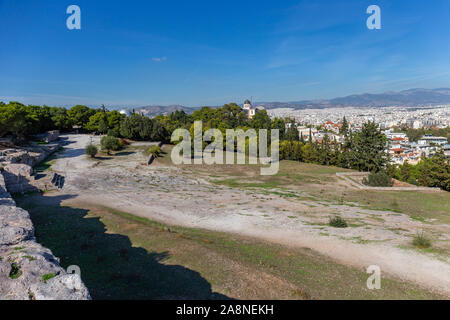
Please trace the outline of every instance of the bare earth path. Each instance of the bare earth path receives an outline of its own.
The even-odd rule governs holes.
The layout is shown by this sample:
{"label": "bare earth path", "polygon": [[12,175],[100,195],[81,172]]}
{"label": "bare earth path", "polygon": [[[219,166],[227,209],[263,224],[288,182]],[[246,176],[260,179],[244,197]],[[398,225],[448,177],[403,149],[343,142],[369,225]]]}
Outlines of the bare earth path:
{"label": "bare earth path", "polygon": [[[73,135],[68,138],[72,142],[52,165],[52,170],[66,176],[66,182],[61,194],[76,195],[70,203],[82,202],[105,206],[169,224],[235,233],[289,246],[308,247],[343,264],[366,269],[370,264],[379,266],[382,272],[444,294],[450,297],[450,261],[447,255],[438,256],[400,248],[411,240],[411,235],[423,228],[428,228],[444,242],[450,240],[450,229],[448,225],[428,226],[405,215],[392,212],[370,210],[358,207],[282,197],[278,195],[221,186],[209,183],[203,177],[190,174],[179,168],[171,166],[145,166],[146,158],[138,148],[144,144],[137,145],[135,151],[120,153],[111,159],[97,160],[88,159],[82,151],[91,139],[85,135]],[[326,225],[329,216],[338,213],[348,221],[355,221],[358,225],[351,228],[342,229],[332,228]],[[93,142],[98,142],[98,136]]]}

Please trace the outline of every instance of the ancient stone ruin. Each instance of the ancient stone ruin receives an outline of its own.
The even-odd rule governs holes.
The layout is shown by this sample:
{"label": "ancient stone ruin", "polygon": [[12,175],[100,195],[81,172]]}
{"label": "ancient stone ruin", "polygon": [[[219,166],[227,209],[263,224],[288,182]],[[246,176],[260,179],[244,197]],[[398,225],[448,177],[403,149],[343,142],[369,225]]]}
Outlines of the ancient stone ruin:
{"label": "ancient stone ruin", "polygon": [[[83,283],[79,275],[69,273],[60,266],[59,259],[54,256],[51,251],[37,243],[34,236],[34,228],[28,212],[18,207],[9,192],[19,192],[34,191],[38,189],[31,184],[33,171],[32,166],[50,153],[46,151],[38,152],[32,152],[28,150],[10,149],[0,155],[0,162],[3,168],[0,174],[0,300],[85,300],[90,299],[89,291]],[[61,177],[59,177],[57,183],[61,186]]]}

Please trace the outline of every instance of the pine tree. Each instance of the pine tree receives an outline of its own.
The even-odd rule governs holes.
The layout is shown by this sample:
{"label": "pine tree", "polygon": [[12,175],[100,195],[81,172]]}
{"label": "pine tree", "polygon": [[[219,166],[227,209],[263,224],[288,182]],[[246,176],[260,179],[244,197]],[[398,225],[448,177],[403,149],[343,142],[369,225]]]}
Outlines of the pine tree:
{"label": "pine tree", "polygon": [[362,130],[354,135],[353,140],[351,143],[351,167],[358,169],[360,171],[366,171],[377,172],[383,169],[388,162],[388,154],[386,150],[386,138],[384,134],[382,134],[377,125],[373,122],[369,121],[363,125]]}

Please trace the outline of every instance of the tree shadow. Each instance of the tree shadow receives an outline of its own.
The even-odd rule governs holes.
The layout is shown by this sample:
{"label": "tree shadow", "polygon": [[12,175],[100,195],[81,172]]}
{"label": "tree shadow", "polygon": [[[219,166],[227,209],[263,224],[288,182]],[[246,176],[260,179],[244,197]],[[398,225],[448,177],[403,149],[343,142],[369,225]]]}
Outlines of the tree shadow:
{"label": "tree shadow", "polygon": [[224,295],[212,292],[210,283],[201,277],[199,273],[179,265],[167,265],[160,263],[169,257],[169,252],[149,252],[143,248],[133,247],[129,238],[123,235],[107,233],[107,229],[98,217],[87,217],[88,210],[62,206],[60,202],[74,196],[56,196],[52,197],[35,194],[17,199],[18,204],[29,212],[35,228],[35,233],[37,241],[47,248],[51,249],[55,256],[60,258],[62,267],[66,268],[71,265],[78,265],[81,270],[81,277],[89,290],[93,299],[126,299],[140,300],[153,299],[230,299]]}
{"label": "tree shadow", "polygon": [[115,153],[115,156],[128,156],[136,153],[137,152],[132,152],[122,151],[124,152],[119,152]]}

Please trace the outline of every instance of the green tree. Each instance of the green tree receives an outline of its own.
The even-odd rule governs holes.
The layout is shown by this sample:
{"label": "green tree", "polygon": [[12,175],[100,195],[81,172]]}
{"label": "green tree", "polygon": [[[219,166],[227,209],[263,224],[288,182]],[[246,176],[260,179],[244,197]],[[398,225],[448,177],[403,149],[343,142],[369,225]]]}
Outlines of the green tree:
{"label": "green tree", "polygon": [[271,129],[278,129],[279,131],[279,137],[280,141],[284,140],[285,138],[286,124],[284,120],[280,118],[274,118],[271,123]]}
{"label": "green tree", "polygon": [[417,142],[425,133],[424,129],[418,129],[408,128],[406,132],[408,138],[410,142]]}
{"label": "green tree", "polygon": [[262,110],[257,112],[256,113],[253,117],[250,122],[250,127],[256,129],[264,129],[269,130],[271,127],[271,120],[269,116],[268,115],[266,110]]}
{"label": "green tree", "polygon": [[100,110],[99,110],[89,118],[88,122],[86,123],[85,128],[86,129],[90,131],[93,131],[101,133],[106,133],[108,129],[107,121],[107,117],[106,113]]}
{"label": "green tree", "polygon": [[86,128],[85,127],[89,121],[89,118],[96,113],[96,110],[92,109],[89,108],[83,105],[77,105],[68,110],[67,112],[69,119],[73,126],[74,125],[81,126],[82,128]]}
{"label": "green tree", "polygon": [[51,109],[51,119],[53,123],[55,129],[62,131],[70,130],[71,128],[71,123],[67,113],[67,110],[64,108],[60,108],[56,107]]}
{"label": "green tree", "polygon": [[388,162],[389,158],[386,149],[386,137],[379,129],[377,125],[373,122],[369,121],[363,125],[362,130],[354,135],[351,147],[351,166],[360,171],[369,171],[377,172],[384,168]]}
{"label": "green tree", "polygon": [[98,151],[97,147],[92,144],[90,144],[86,146],[85,153],[91,157],[91,158],[95,158],[96,155]]}
{"label": "green tree", "polygon": [[140,136],[139,132],[141,128],[141,122],[142,116],[134,113],[130,116],[125,118],[121,123],[120,128],[120,134],[125,138],[135,140],[139,140]]}
{"label": "green tree", "polygon": [[0,107],[0,136],[3,136],[7,134],[11,134],[22,139],[26,137],[29,132],[33,119],[30,119],[29,115],[26,108],[23,104],[16,102],[12,102]]}
{"label": "green tree", "polygon": [[341,128],[340,129],[340,134],[346,136],[348,135],[348,132],[349,128],[347,120],[345,116],[344,116]]}
{"label": "green tree", "polygon": [[442,190],[450,191],[450,161],[446,158],[442,148],[430,158],[425,158],[422,169],[419,176],[419,180],[420,184],[431,187],[438,187],[444,189]]}
{"label": "green tree", "polygon": [[290,124],[286,132],[285,136],[286,140],[293,141],[300,141],[300,136],[299,131],[298,131],[296,122],[293,120],[291,120]]}
{"label": "green tree", "polygon": [[303,161],[307,162],[308,163],[317,163],[319,157],[317,149],[316,144],[308,142],[302,148],[302,153]]}
{"label": "green tree", "polygon": [[119,141],[117,138],[109,136],[104,136],[101,140],[101,146],[103,150],[107,150],[107,152],[109,155],[111,150],[115,151],[120,149],[121,146]]}

